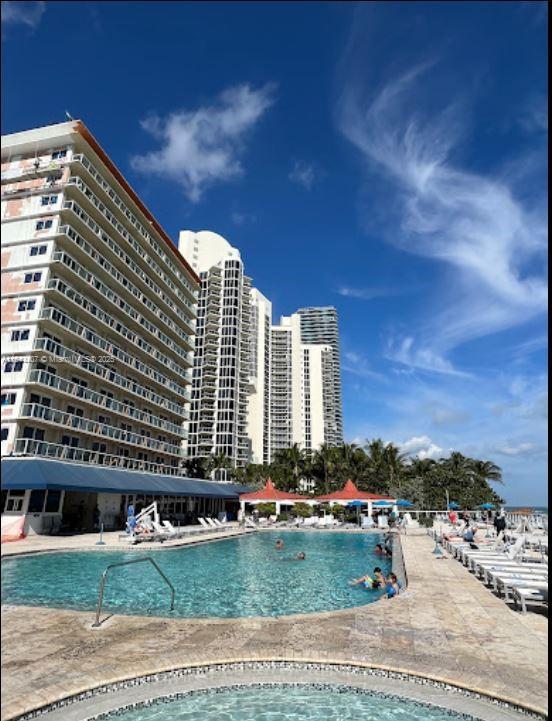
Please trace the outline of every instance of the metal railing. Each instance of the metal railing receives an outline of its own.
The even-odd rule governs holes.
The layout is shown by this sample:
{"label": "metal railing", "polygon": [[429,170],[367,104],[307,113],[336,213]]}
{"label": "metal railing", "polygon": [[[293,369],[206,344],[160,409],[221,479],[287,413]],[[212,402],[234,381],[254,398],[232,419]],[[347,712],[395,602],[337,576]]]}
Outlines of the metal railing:
{"label": "metal railing", "polygon": [[174,586],[155,561],[150,556],[111,564],[106,567],[101,576],[100,580],[98,598],[95,621],[91,626],[96,628],[101,626],[100,617],[103,601],[105,584],[108,573],[112,568],[129,565],[142,562],[149,562],[152,564],[169,587],[171,591],[171,600],[170,611],[174,611],[175,590]]}

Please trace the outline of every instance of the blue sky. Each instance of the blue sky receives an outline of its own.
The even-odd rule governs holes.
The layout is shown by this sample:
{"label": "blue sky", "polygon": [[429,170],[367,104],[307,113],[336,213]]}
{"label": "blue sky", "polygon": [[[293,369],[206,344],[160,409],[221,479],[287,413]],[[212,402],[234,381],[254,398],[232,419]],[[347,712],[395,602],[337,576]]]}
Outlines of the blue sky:
{"label": "blue sky", "polygon": [[453,449],[496,461],[503,469],[509,503],[546,503],[546,277],[547,9],[542,2],[498,3],[183,3],[3,2],[3,133],[63,121],[65,110],[84,120],[173,238],[184,228],[215,230],[239,248],[256,286],[274,301],[276,317],[304,305],[334,305],[339,309],[342,341],[345,430],[349,442],[380,436],[422,456],[439,457]]}

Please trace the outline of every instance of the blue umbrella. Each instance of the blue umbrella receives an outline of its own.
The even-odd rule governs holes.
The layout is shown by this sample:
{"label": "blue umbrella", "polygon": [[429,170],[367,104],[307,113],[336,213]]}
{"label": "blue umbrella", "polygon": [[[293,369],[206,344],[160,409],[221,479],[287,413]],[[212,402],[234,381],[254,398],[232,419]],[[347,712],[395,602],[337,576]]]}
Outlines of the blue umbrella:
{"label": "blue umbrella", "polygon": [[480,505],[480,509],[481,508],[484,510],[491,510],[495,508],[494,504],[488,502]]}
{"label": "blue umbrella", "polygon": [[396,505],[400,507],[411,507],[415,504],[407,500],[403,499],[399,499],[396,501]]}
{"label": "blue umbrella", "polygon": [[384,507],[390,506],[394,504],[393,503],[389,501],[381,500],[373,502],[373,506]]}
{"label": "blue umbrella", "polygon": [[459,504],[455,502],[452,502],[448,504],[448,509],[452,510],[456,510],[459,508]]}
{"label": "blue umbrella", "polygon": [[350,502],[347,504],[347,507],[352,507],[357,508],[362,507],[366,503],[359,500],[355,500]]}

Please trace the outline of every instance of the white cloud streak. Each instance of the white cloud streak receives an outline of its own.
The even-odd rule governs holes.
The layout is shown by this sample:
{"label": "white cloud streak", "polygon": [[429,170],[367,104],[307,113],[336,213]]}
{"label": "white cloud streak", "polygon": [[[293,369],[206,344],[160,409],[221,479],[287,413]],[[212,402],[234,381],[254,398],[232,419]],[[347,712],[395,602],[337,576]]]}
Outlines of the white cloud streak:
{"label": "white cloud streak", "polygon": [[290,181],[302,187],[307,190],[310,190],[317,179],[318,179],[319,175],[314,166],[314,165],[301,161],[296,161],[288,177]]}
{"label": "white cloud streak", "polygon": [[347,84],[339,103],[338,121],[341,131],[361,153],[369,168],[380,172],[391,185],[398,208],[393,207],[389,220],[389,240],[409,252],[442,262],[451,270],[439,305],[417,330],[406,337],[394,337],[389,340],[388,356],[402,363],[425,370],[446,373],[457,373],[447,356],[453,349],[470,340],[521,324],[546,311],[547,291],[544,273],[533,269],[544,263],[547,233],[545,217],[519,201],[505,180],[460,169],[451,159],[462,134],[462,115],[459,105],[452,103],[440,112],[434,110],[425,117],[419,112],[419,87],[429,84],[433,63],[423,63],[366,94],[355,84]]}
{"label": "white cloud streak", "polygon": [[446,455],[443,449],[433,442],[429,436],[425,435],[421,436],[413,437],[400,444],[401,450],[411,456],[420,458],[421,459],[436,459]]}
{"label": "white cloud streak", "polygon": [[154,114],[141,122],[142,127],[161,144],[159,149],[142,155],[136,155],[131,158],[132,168],[141,173],[158,175],[175,181],[180,184],[187,198],[194,203],[198,203],[207,188],[217,183],[233,180],[244,172],[241,160],[248,137],[274,101],[275,86],[270,83],[256,90],[246,83],[226,89],[221,93],[213,104],[200,107],[194,110],[184,110],[171,113],[164,119]]}
{"label": "white cloud streak", "polygon": [[24,25],[34,30],[37,28],[46,9],[46,2],[30,2],[7,0],[3,0],[1,4],[1,13],[2,25],[13,25],[17,24]]}

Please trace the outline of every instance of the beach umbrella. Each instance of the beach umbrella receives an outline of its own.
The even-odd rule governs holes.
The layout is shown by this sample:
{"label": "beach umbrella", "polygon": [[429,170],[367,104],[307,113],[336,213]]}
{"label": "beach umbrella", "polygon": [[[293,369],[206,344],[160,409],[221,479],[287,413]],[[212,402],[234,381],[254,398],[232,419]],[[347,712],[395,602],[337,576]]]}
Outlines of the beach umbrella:
{"label": "beach umbrella", "polygon": [[389,501],[383,500],[378,500],[373,503],[373,506],[380,507],[388,507],[392,505],[393,504]]}
{"label": "beach umbrella", "polygon": [[459,509],[459,504],[455,502],[450,502],[448,505],[448,509],[451,510],[455,510]]}
{"label": "beach umbrella", "polygon": [[491,510],[495,508],[494,504],[487,502],[480,505],[480,508],[484,510]]}
{"label": "beach umbrella", "polygon": [[395,502],[397,506],[406,508],[411,507],[415,504],[407,500],[403,499],[399,499]]}

